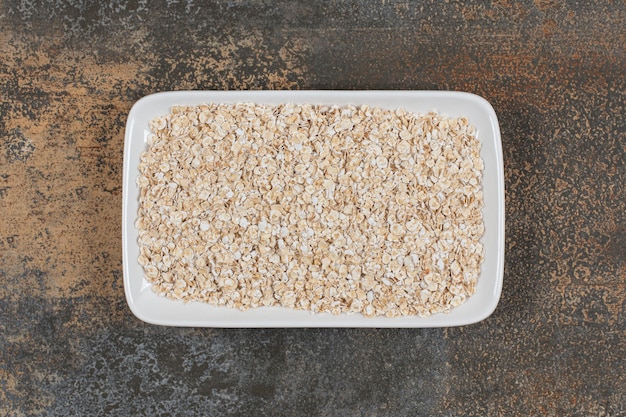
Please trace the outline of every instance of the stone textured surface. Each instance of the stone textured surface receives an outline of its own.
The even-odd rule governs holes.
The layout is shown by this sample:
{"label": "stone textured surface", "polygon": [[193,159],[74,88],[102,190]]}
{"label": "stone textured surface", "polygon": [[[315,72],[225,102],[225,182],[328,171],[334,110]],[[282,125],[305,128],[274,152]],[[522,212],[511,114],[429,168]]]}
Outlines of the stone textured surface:
{"label": "stone textured surface", "polygon": [[[472,2],[410,2],[399,0],[376,0],[327,2],[238,0],[220,2],[74,1],[5,1],[0,4],[0,360],[0,415],[336,415],[357,416],[380,415],[626,415],[626,121],[626,5],[621,0],[594,5],[556,0]],[[505,163],[507,232],[504,288],[499,308],[486,321],[463,328],[413,330],[340,329],[227,330],[162,328],[145,324],[133,317],[124,300],[121,267],[121,185],[124,123],[133,101],[153,92],[182,89],[453,89],[481,94],[493,104],[501,123]]]}

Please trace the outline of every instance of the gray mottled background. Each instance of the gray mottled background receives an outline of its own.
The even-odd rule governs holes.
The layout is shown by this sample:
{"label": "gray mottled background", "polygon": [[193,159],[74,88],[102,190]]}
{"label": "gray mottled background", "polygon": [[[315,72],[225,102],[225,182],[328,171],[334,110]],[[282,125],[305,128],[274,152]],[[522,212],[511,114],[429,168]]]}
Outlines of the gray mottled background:
{"label": "gray mottled background", "polygon": [[[347,416],[626,415],[626,232],[625,227],[626,123],[626,6],[623,0],[593,4],[555,0],[482,2],[374,0],[332,2],[237,0],[221,2],[65,1],[0,1],[0,415],[190,415]],[[133,317],[124,300],[121,258],[121,185],[124,126],[129,109],[137,99],[152,92],[184,89],[410,89],[463,90],[481,95],[491,102],[500,118],[505,162],[507,232],[504,289],[499,307],[488,320],[461,329],[328,329],[234,330],[163,328],[145,324]]]}

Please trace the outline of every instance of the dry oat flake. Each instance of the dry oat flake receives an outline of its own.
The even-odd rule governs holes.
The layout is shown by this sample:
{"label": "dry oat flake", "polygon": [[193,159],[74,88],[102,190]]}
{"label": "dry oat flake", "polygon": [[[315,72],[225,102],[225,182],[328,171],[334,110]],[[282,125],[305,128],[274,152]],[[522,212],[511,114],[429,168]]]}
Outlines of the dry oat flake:
{"label": "dry oat flake", "polygon": [[142,154],[139,169],[140,205],[136,226],[139,232],[140,263],[155,293],[177,300],[204,302],[243,310],[263,306],[280,306],[320,313],[359,313],[368,317],[417,315],[422,317],[448,311],[466,301],[474,293],[485,251],[480,241],[484,231],[482,179],[483,163],[475,130],[466,118],[450,118],[434,113],[422,114],[364,106],[278,105],[239,103],[173,107],[170,114],[151,120],[148,150]]}

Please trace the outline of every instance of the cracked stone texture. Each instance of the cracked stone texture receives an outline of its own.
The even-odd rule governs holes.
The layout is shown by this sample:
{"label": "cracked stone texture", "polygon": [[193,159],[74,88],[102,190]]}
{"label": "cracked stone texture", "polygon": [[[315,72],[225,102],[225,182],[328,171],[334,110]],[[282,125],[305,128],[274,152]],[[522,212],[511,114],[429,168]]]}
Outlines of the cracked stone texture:
{"label": "cracked stone texture", "polygon": [[[129,415],[300,415],[349,416],[626,415],[626,177],[626,5],[619,1],[598,4],[560,1],[426,2],[379,0],[329,2],[240,0],[199,2],[185,1],[5,1],[0,4],[0,392],[0,416]],[[182,89],[445,89],[475,92],[491,102],[500,119],[505,163],[507,236],[504,286],[500,305],[491,317],[473,326],[444,329],[297,329],[231,330],[163,328],[142,323],[130,313],[123,294],[121,248],[121,186],[124,124],[134,101],[153,92]]]}

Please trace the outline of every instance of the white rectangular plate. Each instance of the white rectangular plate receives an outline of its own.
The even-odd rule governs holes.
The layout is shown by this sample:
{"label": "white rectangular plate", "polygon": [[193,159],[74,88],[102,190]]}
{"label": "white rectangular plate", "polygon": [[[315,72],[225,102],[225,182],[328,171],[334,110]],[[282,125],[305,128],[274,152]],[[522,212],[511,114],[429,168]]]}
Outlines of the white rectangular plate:
{"label": "white rectangular plate", "polygon": [[[129,114],[126,128],[124,154],[122,231],[124,284],[127,301],[132,312],[140,319],[148,323],[172,326],[225,327],[440,327],[467,325],[483,320],[495,310],[501,294],[504,262],[504,178],[500,131],[496,115],[491,105],[481,97],[469,93],[437,91],[181,91],[159,93],[147,96],[136,102]],[[466,116],[478,131],[478,139],[482,142],[481,154],[485,166],[483,177],[485,234],[482,239],[485,250],[485,258],[478,281],[476,293],[463,304],[446,314],[437,314],[424,319],[416,316],[393,318],[366,318],[358,314],[346,315],[318,314],[279,307],[264,307],[243,311],[196,302],[186,304],[156,295],[151,289],[151,284],[144,279],[143,270],[137,259],[139,254],[138,233],[134,226],[138,211],[139,190],[136,184],[141,151],[147,150],[148,122],[155,117],[168,114],[174,105],[197,105],[205,103],[234,103],[243,101],[273,105],[285,103],[308,104],[366,105],[392,109],[402,108],[419,113],[434,111],[450,117]]]}

